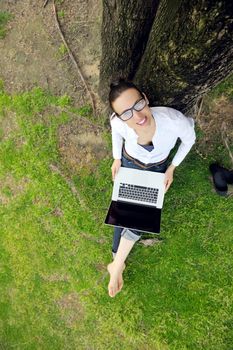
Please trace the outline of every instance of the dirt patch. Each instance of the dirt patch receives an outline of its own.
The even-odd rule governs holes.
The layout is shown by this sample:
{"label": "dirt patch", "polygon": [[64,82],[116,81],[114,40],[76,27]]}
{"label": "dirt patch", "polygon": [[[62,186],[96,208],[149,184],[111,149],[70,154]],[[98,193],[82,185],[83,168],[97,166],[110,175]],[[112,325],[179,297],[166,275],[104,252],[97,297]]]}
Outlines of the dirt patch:
{"label": "dirt patch", "polygon": [[98,263],[94,264],[95,269],[98,271],[102,272],[106,272],[106,265],[102,263]]}
{"label": "dirt patch", "polygon": [[[52,0],[44,9],[43,6],[44,1],[36,2],[32,0],[8,0],[1,3],[1,11],[9,11],[13,16],[7,26],[7,35],[0,43],[1,58],[0,67],[0,78],[4,80],[6,90],[11,93],[20,92],[28,90],[35,86],[39,86],[45,89],[49,89],[53,94],[60,95],[68,94],[73,100],[74,104],[78,107],[89,103],[89,98],[86,92],[83,84],[73,64],[67,54],[62,48],[62,41],[58,30],[56,26],[52,4]],[[80,66],[87,81],[97,100],[98,98],[97,94],[100,54],[100,44],[101,4],[100,0],[96,1],[88,1],[78,0],[74,2],[67,2],[59,1],[56,5],[62,30],[67,41]]]}
{"label": "dirt patch", "polygon": [[45,281],[52,282],[67,282],[71,279],[68,278],[70,277],[65,274],[58,273],[54,273],[50,275],[42,275],[42,277]]}
{"label": "dirt patch", "polygon": [[85,169],[91,172],[96,170],[96,167],[100,160],[104,159],[107,156],[109,156],[109,152],[107,148],[107,144],[103,137],[101,128],[100,130],[96,125],[91,125],[88,120],[82,119],[78,117],[72,121],[68,124],[64,125],[60,127],[58,135],[59,143],[59,150],[62,157],[63,162],[68,166],[72,173],[77,173],[81,169]]}
{"label": "dirt patch", "polygon": [[79,320],[84,318],[84,309],[80,301],[77,293],[73,292],[63,296],[63,297],[56,302],[60,310],[62,319],[66,324],[69,327],[75,326],[75,325]]}
{"label": "dirt patch", "polygon": [[57,217],[62,217],[64,215],[62,210],[58,207],[56,207],[52,212],[53,215]]}
{"label": "dirt patch", "polygon": [[11,111],[7,111],[7,114],[5,111],[4,113],[0,120],[0,126],[1,132],[0,137],[0,141],[4,141],[8,139],[12,134],[14,132],[18,131],[19,129],[18,122],[17,124],[16,117],[16,113]]}
{"label": "dirt patch", "polygon": [[[203,99],[203,104],[201,112],[197,119],[197,123],[203,133],[202,137],[198,139],[196,146],[199,152],[205,157],[210,154],[212,154],[217,146],[221,143],[224,145],[226,140],[230,148],[231,152],[233,151],[232,147],[233,143],[233,117],[232,119],[233,102],[228,100],[224,95],[214,100],[212,100],[207,96]],[[230,155],[229,158],[230,161]]]}
{"label": "dirt patch", "polygon": [[16,180],[11,174],[7,174],[4,178],[0,179],[0,204],[6,205],[8,204],[17,197],[25,191],[27,187],[31,180],[25,177],[21,179],[19,180],[21,181]]}
{"label": "dirt patch", "polygon": [[59,5],[57,5],[58,11],[63,11],[63,16],[59,20],[67,39],[68,44],[72,47],[72,50],[89,84],[96,93],[98,89],[99,73],[99,68],[101,53],[101,38],[100,36],[101,32],[102,10],[102,1],[98,0],[79,0],[74,2],[64,1]]}

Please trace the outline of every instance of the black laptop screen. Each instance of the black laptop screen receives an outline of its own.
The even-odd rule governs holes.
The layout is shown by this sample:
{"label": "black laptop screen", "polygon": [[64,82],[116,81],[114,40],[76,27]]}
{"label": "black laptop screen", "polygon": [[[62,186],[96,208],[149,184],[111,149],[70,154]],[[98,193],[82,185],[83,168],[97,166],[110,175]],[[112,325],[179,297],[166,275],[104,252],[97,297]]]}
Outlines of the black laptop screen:
{"label": "black laptop screen", "polygon": [[107,224],[133,229],[146,232],[155,233],[159,233],[160,231],[161,209],[157,209],[157,208],[127,203],[124,202],[112,201],[105,222]]}

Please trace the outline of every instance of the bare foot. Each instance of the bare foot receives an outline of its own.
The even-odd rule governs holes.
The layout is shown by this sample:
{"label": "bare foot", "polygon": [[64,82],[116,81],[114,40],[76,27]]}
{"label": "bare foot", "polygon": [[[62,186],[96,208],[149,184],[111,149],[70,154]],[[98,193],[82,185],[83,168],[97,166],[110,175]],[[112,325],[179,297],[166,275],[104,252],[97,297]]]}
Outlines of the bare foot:
{"label": "bare foot", "polygon": [[115,271],[114,267],[114,263],[113,262],[109,264],[108,263],[107,269],[110,275],[110,281],[108,286],[109,296],[113,297],[122,289],[123,285],[123,279],[122,275],[123,271],[125,268],[125,263],[122,268],[122,269],[119,273]]}

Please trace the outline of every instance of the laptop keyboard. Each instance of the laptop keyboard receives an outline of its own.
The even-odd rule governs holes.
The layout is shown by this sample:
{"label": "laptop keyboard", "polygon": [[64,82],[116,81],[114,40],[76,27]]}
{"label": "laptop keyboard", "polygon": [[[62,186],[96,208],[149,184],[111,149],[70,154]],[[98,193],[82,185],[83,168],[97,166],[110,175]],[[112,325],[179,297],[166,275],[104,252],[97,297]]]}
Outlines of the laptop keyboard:
{"label": "laptop keyboard", "polygon": [[158,189],[154,188],[147,187],[135,185],[130,184],[120,183],[119,192],[118,196],[121,198],[134,200],[146,202],[151,203],[155,203],[157,202],[158,194]]}

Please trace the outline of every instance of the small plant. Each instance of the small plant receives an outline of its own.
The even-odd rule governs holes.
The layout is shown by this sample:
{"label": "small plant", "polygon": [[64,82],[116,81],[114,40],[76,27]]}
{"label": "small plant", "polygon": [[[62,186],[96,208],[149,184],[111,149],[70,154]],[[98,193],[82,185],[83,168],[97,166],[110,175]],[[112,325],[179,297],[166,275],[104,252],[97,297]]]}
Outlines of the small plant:
{"label": "small plant", "polygon": [[4,12],[0,12],[0,39],[3,39],[5,37],[6,33],[6,29],[5,27],[7,23],[12,17],[12,16],[9,12],[3,11]]}
{"label": "small plant", "polygon": [[55,3],[58,5],[62,5],[64,0],[55,0]]}
{"label": "small plant", "polygon": [[4,91],[4,83],[0,78],[0,93]]}
{"label": "small plant", "polygon": [[58,18],[64,18],[65,16],[65,14],[64,10],[59,11],[57,12]]}
{"label": "small plant", "polygon": [[71,98],[69,96],[65,95],[61,96],[58,100],[58,102],[57,102],[60,107],[64,107],[69,106],[71,102]]}
{"label": "small plant", "polygon": [[91,115],[92,114],[92,110],[91,106],[87,105],[88,106],[84,106],[78,109],[77,113],[78,111],[78,115],[79,114],[84,117],[87,117]]}
{"label": "small plant", "polygon": [[61,44],[58,51],[59,51],[59,54],[63,56],[66,54],[67,54],[68,51],[67,50],[66,46],[63,44]]}

